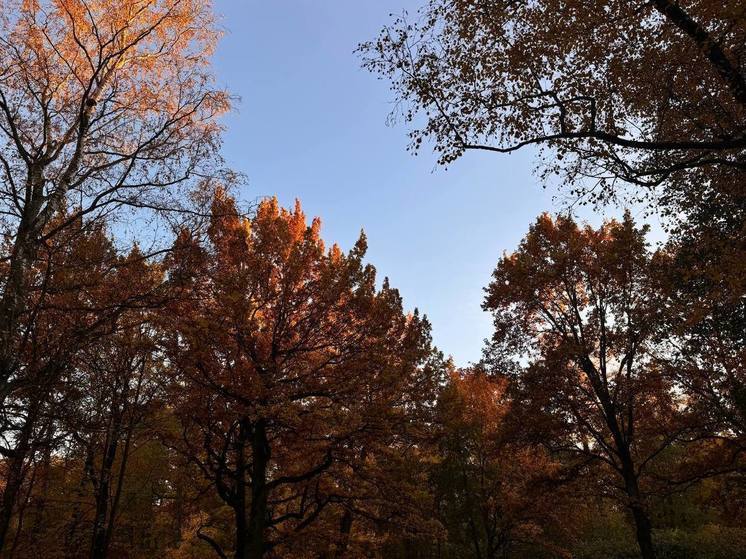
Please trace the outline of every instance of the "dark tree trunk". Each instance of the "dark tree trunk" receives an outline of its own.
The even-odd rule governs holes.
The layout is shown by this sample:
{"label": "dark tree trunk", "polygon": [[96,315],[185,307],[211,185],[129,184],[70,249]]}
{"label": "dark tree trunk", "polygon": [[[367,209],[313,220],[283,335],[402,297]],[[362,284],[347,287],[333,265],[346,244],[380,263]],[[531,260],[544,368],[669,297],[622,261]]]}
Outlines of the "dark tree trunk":
{"label": "dark tree trunk", "polygon": [[270,449],[266,434],[266,426],[264,420],[259,420],[253,426],[251,442],[252,446],[251,491],[251,503],[248,524],[247,550],[246,559],[260,559],[265,554],[265,530],[266,526],[268,493],[267,482],[267,469],[270,458]]}
{"label": "dark tree trunk", "polygon": [[33,234],[22,221],[17,234],[10,260],[8,273],[0,302],[0,380],[3,390],[3,399],[8,396],[7,389],[14,367],[15,357],[15,333],[18,326],[19,316],[23,309],[26,292],[24,278],[35,256]]}
{"label": "dark tree trunk", "polygon": [[5,546],[5,544],[16,503],[23,481],[23,468],[25,456],[17,450],[15,455],[10,460],[5,490],[3,491],[2,500],[0,506],[0,556]]}
{"label": "dark tree trunk", "polygon": [[[248,538],[247,519],[245,483],[245,474],[238,472],[237,478],[235,499],[233,505],[235,520],[235,550],[234,555],[235,559],[248,559]],[[241,460],[238,461],[237,465],[240,469],[243,465],[243,449],[240,453]]]}
{"label": "dark tree trunk", "polygon": [[0,381],[4,390],[3,398],[9,396],[5,391],[14,367],[15,355],[14,341],[20,315],[24,310],[27,289],[25,277],[37,255],[40,234],[46,224],[45,216],[42,210],[44,202],[44,187],[43,168],[38,164],[29,165],[26,189],[28,198],[23,214],[17,229],[10,258],[8,273],[0,301]]}
{"label": "dark tree trunk", "polygon": [[24,465],[31,451],[31,443],[33,431],[35,425],[39,402],[34,402],[27,416],[14,450],[8,461],[8,472],[4,489],[0,503],[0,557],[4,550],[11,521],[25,477]]}
{"label": "dark tree trunk", "polygon": [[629,503],[628,505],[632,513],[635,525],[637,542],[640,549],[642,559],[655,559],[655,555],[652,537],[652,525],[649,517],[641,498],[637,477],[634,472],[634,466],[628,452],[622,452],[623,466],[623,473],[625,480],[625,488]]}
{"label": "dark tree trunk", "polygon": [[85,488],[89,480],[87,472],[93,468],[93,455],[90,449],[87,453],[80,481],[76,490],[73,502],[73,512],[71,520],[67,528],[64,541],[65,559],[72,559],[79,555],[79,548],[80,538],[78,533],[78,529],[82,522],[83,518],[82,504],[85,498]]}
{"label": "dark tree trunk", "polygon": [[353,516],[350,510],[346,509],[340,521],[340,541],[335,554],[335,559],[341,559],[345,554],[348,548],[352,525],[353,523]]}
{"label": "dark tree trunk", "polygon": [[235,444],[236,461],[235,484],[231,505],[234,511],[235,523],[235,532],[234,559],[246,559],[249,557],[248,552],[248,543],[249,535],[247,523],[246,492],[247,485],[246,480],[246,455],[245,457],[246,443],[250,435],[250,428],[248,420],[241,420]]}
{"label": "dark tree trunk", "polygon": [[650,520],[644,507],[633,505],[631,506],[636,528],[636,535],[642,558],[645,559],[655,559],[655,554],[652,539],[652,528]]}
{"label": "dark tree trunk", "polygon": [[109,511],[110,507],[112,472],[116,456],[120,434],[121,418],[119,413],[117,413],[108,434],[103,458],[95,494],[96,507],[93,526],[93,536],[90,557],[94,559],[105,559],[108,549],[108,523],[111,522]]}
{"label": "dark tree trunk", "polygon": [[[610,431],[621,465],[621,476],[623,477],[628,506],[632,513],[635,524],[637,540],[643,559],[656,559],[652,539],[652,526],[644,504],[641,497],[635,463],[632,453],[631,446],[634,439],[633,419],[628,422],[626,434],[623,430],[617,418],[617,411],[608,391],[608,387],[600,379],[606,377],[605,368],[602,373],[597,370],[588,356],[584,356],[579,360],[579,364],[582,368],[591,382],[602,406],[604,419]],[[628,369],[632,366],[633,353],[628,355],[627,365]]]}
{"label": "dark tree trunk", "polygon": [[[41,487],[39,492],[35,496],[32,512],[34,518],[30,533],[34,535],[45,533],[47,529],[47,514],[46,507],[49,496],[49,492],[51,468],[51,449],[48,445],[44,452],[41,463],[35,467],[30,479],[25,501],[27,504],[39,477],[41,477]],[[32,553],[39,553],[39,542],[33,541]],[[14,549],[18,540],[17,537],[13,548],[11,548],[11,556],[13,556]],[[19,526],[18,530],[20,533],[22,520],[20,517],[18,522]]]}
{"label": "dark tree trunk", "polygon": [[[17,229],[9,264],[8,272],[0,299],[0,408],[4,408],[6,399],[13,393],[12,376],[16,367],[16,331],[19,325],[19,319],[24,309],[27,289],[25,277],[37,254],[37,246],[40,227],[38,223],[39,211],[43,197],[43,180],[39,167],[33,167],[29,172],[29,190],[32,194],[32,198]],[[19,434],[13,454],[9,459],[8,474],[0,505],[0,556],[5,546],[10,524],[23,481],[24,474],[23,467],[32,444],[32,436],[35,425],[37,408],[40,404],[38,397],[30,405],[24,425]]]}

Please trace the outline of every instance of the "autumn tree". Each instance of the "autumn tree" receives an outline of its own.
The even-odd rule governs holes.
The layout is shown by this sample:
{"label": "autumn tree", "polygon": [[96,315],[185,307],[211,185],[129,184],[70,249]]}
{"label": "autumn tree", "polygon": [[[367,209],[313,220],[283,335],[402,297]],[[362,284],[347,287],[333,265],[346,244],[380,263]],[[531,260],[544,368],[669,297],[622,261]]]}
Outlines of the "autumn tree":
{"label": "autumn tree", "polygon": [[512,556],[517,552],[538,553],[542,548],[561,553],[561,526],[570,524],[571,514],[555,476],[560,467],[541,446],[524,443],[519,435],[520,425],[512,421],[514,414],[506,377],[489,374],[481,366],[473,369],[454,373],[439,397],[437,420],[439,425],[438,448],[431,473],[436,505],[436,516],[446,527],[448,552],[457,556],[491,559]]}
{"label": "autumn tree", "polygon": [[[65,319],[51,325],[65,356],[57,355],[54,366],[45,364],[43,376],[27,357],[28,345],[50,335],[34,331],[40,324],[39,308],[47,308],[48,276],[62,273],[48,268],[48,248],[60,252],[62,244],[95,222],[110,219],[121,207],[159,209],[177,205],[177,188],[194,185],[194,178],[214,175],[218,160],[215,155],[220,129],[214,118],[227,107],[226,95],[213,87],[208,61],[217,37],[209,3],[180,0],[158,0],[118,2],[91,0],[30,1],[10,0],[0,3],[0,225],[4,239],[0,283],[0,413],[4,417],[2,437],[17,449],[9,451],[9,469],[0,518],[0,548],[14,505],[17,482],[38,425],[31,400],[57,384],[75,356],[72,350],[83,348],[82,330]],[[92,268],[87,273],[72,263],[80,277],[108,280],[100,269],[111,264],[111,248],[99,250],[100,264],[90,260],[96,251],[78,257]],[[80,283],[80,304],[85,306],[86,288]],[[110,308],[92,322],[108,320]],[[43,358],[55,355],[50,344]]]}
{"label": "autumn tree", "polygon": [[494,350],[502,359],[511,354],[523,360],[512,375],[519,386],[528,417],[535,417],[534,432],[551,450],[576,460],[579,475],[586,466],[605,472],[604,492],[617,495],[633,516],[641,555],[647,559],[655,556],[649,508],[656,489],[656,459],[676,442],[685,442],[690,425],[688,409],[656,362],[656,326],[660,324],[664,296],[657,288],[656,258],[646,249],[645,228],[637,229],[628,213],[622,222],[609,221],[596,230],[579,226],[570,218],[540,216],[516,251],[499,260],[483,306],[495,316]]}
{"label": "autumn tree", "polygon": [[740,1],[704,2],[664,0],[628,2],[619,0],[514,2],[509,0],[430,0],[415,16],[402,15],[382,30],[377,39],[361,45],[365,65],[389,81],[406,120],[416,125],[411,135],[414,150],[425,140],[432,139],[445,165],[470,149],[506,153],[534,144],[545,151],[546,176],[561,174],[594,200],[608,199],[619,179],[637,186],[635,197],[660,184],[678,190],[677,180],[691,170],[721,168],[744,169],[746,90],[746,74],[743,66],[746,19]]}
{"label": "autumn tree", "polygon": [[[209,2],[190,0],[4,0],[0,6],[0,199],[2,234],[11,241],[2,254],[6,264],[0,285],[0,386],[4,395],[10,391],[18,374],[18,322],[27,310],[28,274],[38,256],[40,246],[77,220],[113,214],[119,207],[150,208],[173,207],[176,187],[189,184],[196,177],[213,175],[219,127],[214,118],[227,108],[226,94],[213,88],[208,61],[217,36]],[[53,217],[64,214],[65,218],[52,225]]]}
{"label": "autumn tree", "polygon": [[721,462],[710,460],[713,471],[734,469],[743,472],[746,453],[746,307],[746,275],[744,269],[746,254],[746,223],[743,219],[743,211],[726,204],[719,208],[702,211],[709,203],[700,203],[697,219],[672,238],[660,255],[662,267],[661,290],[664,295],[665,320],[659,324],[660,346],[656,354],[660,366],[676,383],[700,417],[700,432],[725,446]]}
{"label": "autumn tree", "polygon": [[[84,533],[90,541],[90,559],[102,559],[106,557],[115,533],[116,523],[126,483],[131,451],[146,445],[154,430],[148,423],[154,420],[154,410],[160,390],[157,375],[159,367],[152,332],[145,312],[131,312],[120,318],[116,331],[81,351],[75,362],[75,367],[67,393],[67,412],[60,422],[60,430],[70,441],[67,451],[69,457],[80,456],[82,464],[79,473],[83,485],[88,486],[93,502],[93,515],[85,525],[93,527]],[[157,278],[157,273],[141,264],[139,272]]]}
{"label": "autumn tree", "polygon": [[[23,372],[17,379],[13,391],[6,393],[1,417],[3,432],[1,451],[4,457],[4,480],[0,510],[0,546],[7,543],[6,536],[13,516],[20,502],[22,491],[39,453],[56,453],[69,431],[63,423],[77,414],[90,412],[73,408],[82,403],[80,379],[82,353],[96,346],[101,349],[101,340],[127,328],[131,316],[154,304],[159,285],[157,272],[150,271],[139,250],[123,255],[116,250],[102,223],[86,224],[78,218],[38,252],[39,257],[28,274],[30,294],[28,300],[30,312],[24,314],[18,324],[19,341],[15,358]],[[90,378],[93,383],[102,382],[101,378]],[[109,390],[111,386],[101,385],[99,390]],[[59,215],[54,223],[65,218]],[[106,359],[103,351],[98,358]]]}
{"label": "autumn tree", "polygon": [[[374,268],[363,263],[366,245],[363,236],[347,255],[335,245],[328,251],[319,236],[319,219],[308,225],[298,203],[293,211],[280,209],[275,199],[262,202],[251,220],[239,215],[232,200],[221,194],[215,199],[207,244],[182,234],[168,266],[169,280],[178,292],[162,319],[168,357],[174,381],[172,406],[182,422],[183,436],[177,447],[202,473],[234,515],[233,556],[254,558],[292,548],[294,541],[338,503],[349,502],[347,478],[354,473],[354,464],[380,458],[364,452],[371,439],[388,437],[394,444],[398,419],[408,408],[425,402],[437,370],[433,367],[427,322],[418,316],[403,314],[400,295],[385,282],[377,289]],[[227,555],[219,542],[205,531],[198,534],[221,556]]]}

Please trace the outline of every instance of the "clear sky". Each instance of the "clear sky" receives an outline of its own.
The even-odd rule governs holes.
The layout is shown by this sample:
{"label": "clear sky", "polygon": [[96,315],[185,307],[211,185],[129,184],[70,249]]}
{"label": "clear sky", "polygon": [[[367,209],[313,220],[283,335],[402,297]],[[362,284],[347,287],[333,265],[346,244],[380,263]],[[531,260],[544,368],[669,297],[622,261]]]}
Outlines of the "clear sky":
{"label": "clear sky", "polygon": [[436,156],[426,149],[417,157],[406,152],[406,125],[386,125],[392,97],[387,84],[361,68],[355,49],[358,43],[374,37],[393,12],[414,11],[422,0],[217,0],[216,7],[227,33],[220,46],[215,60],[219,83],[241,98],[234,113],[228,117],[224,153],[231,166],[245,173],[249,181],[240,194],[244,201],[275,194],[287,206],[299,197],[308,216],[321,216],[325,241],[349,249],[363,228],[369,240],[368,260],[402,292],[407,309],[418,308],[431,319],[435,343],[461,366],[479,359],[484,339],[491,334],[490,317],[480,309],[484,288],[501,253],[513,250],[539,212],[559,209],[552,201],[553,192],[542,190],[534,173],[533,153],[527,150],[507,156],[470,152],[446,171],[436,165]]}

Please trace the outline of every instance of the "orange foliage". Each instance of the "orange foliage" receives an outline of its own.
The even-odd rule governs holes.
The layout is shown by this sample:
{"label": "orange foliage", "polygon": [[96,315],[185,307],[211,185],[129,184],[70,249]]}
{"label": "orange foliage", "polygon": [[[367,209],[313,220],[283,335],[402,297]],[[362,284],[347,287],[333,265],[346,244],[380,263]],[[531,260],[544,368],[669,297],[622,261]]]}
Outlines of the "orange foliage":
{"label": "orange foliage", "polygon": [[[376,459],[372,441],[389,440],[401,427],[409,406],[420,407],[433,376],[427,321],[402,312],[400,295],[384,281],[382,289],[376,289],[375,270],[362,262],[366,246],[363,236],[346,256],[336,247],[325,249],[318,219],[308,225],[299,204],[291,211],[279,207],[277,199],[263,201],[252,219],[240,216],[232,199],[219,192],[214,202],[206,247],[182,235],[169,265],[174,289],[180,294],[163,316],[169,358],[175,379],[174,410],[184,424],[183,452],[201,469],[225,503],[234,510],[236,521],[235,557],[254,556],[280,545],[291,546],[305,527],[331,512],[333,506],[354,499],[345,480],[358,469],[353,464]],[[338,538],[333,532],[325,545]]]}

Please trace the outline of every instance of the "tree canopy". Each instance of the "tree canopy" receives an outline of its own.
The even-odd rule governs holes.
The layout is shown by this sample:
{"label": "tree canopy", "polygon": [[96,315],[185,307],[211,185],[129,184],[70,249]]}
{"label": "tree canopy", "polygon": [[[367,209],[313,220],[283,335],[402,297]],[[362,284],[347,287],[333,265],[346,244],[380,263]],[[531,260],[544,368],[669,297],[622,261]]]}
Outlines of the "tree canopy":
{"label": "tree canopy", "polygon": [[[409,125],[415,152],[431,141],[445,166],[472,150],[504,153],[534,146],[546,185],[555,181],[575,195],[573,204],[537,217],[518,244],[502,253],[484,290],[483,310],[493,319],[480,361],[459,367],[434,344],[431,324],[369,261],[365,233],[347,248],[323,242],[320,218],[307,219],[300,202],[287,209],[271,195],[247,204],[221,154],[223,122],[232,95],[216,86],[211,58],[222,31],[211,2],[192,0],[0,0],[0,556],[11,559],[202,558],[630,559],[739,558],[746,556],[746,159],[746,9],[739,0],[428,0],[417,14],[402,15],[360,48],[365,66],[390,82],[397,108]],[[585,223],[572,214],[577,199],[618,211],[619,217]],[[646,217],[661,217],[667,236],[652,244]],[[449,216],[438,216],[447,227],[463,226]]]}

